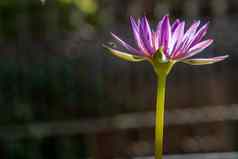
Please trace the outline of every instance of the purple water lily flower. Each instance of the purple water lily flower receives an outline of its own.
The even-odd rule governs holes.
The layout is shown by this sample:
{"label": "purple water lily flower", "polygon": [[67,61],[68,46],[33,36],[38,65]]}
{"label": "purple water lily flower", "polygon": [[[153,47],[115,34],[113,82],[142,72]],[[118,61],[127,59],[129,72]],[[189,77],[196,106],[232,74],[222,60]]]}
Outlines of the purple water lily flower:
{"label": "purple water lily flower", "polygon": [[131,26],[134,37],[137,47],[135,48],[125,42],[116,35],[112,33],[112,35],[123,47],[127,49],[129,53],[117,50],[113,48],[106,46],[105,47],[110,50],[110,52],[116,56],[129,61],[136,62],[145,60],[149,61],[152,65],[157,76],[158,81],[157,90],[156,106],[155,127],[155,159],[162,159],[163,149],[163,138],[164,116],[165,91],[166,87],[166,81],[167,77],[173,66],[177,62],[182,62],[193,65],[199,65],[210,64],[221,61],[228,57],[228,55],[209,58],[191,58],[195,55],[199,53],[205,49],[212,44],[213,40],[211,39],[203,40],[203,39],[207,32],[208,28],[208,23],[200,27],[200,21],[195,21],[185,32],[185,22],[178,19],[171,25],[170,23],[169,16],[166,15],[158,24],[155,31],[152,30],[146,17],[145,16],[141,18],[137,21],[132,17],[130,17]]}
{"label": "purple water lily flower", "polygon": [[162,19],[158,24],[155,31],[151,29],[151,28],[147,19],[145,16],[141,18],[137,21],[132,17],[130,17],[130,21],[132,30],[137,47],[135,48],[130,45],[126,42],[121,39],[117,36],[115,34],[111,33],[115,40],[125,48],[127,49],[129,53],[120,51],[106,46],[113,54],[123,59],[134,62],[146,60],[152,61],[158,52],[162,53],[160,61],[163,62],[183,62],[188,64],[197,65],[211,64],[217,62],[221,61],[228,57],[228,55],[209,58],[198,58],[192,59],[190,58],[199,53],[205,49],[213,43],[212,39],[203,40],[203,39],[207,32],[208,28],[208,23],[200,27],[200,21],[196,21],[190,26],[185,33],[185,22],[178,19],[171,25],[168,14],[162,18]]}

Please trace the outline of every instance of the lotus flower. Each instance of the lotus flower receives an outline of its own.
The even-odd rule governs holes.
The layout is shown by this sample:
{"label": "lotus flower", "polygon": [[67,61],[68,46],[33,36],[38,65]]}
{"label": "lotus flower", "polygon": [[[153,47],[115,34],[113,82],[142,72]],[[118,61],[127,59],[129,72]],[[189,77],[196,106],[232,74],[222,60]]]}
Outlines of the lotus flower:
{"label": "lotus flower", "polygon": [[120,51],[110,47],[106,46],[105,47],[110,50],[111,53],[125,60],[136,62],[146,60],[150,62],[153,66],[155,71],[158,78],[156,111],[155,128],[155,159],[162,159],[163,149],[163,137],[164,115],[164,106],[166,83],[166,79],[173,65],[177,62],[181,62],[193,65],[199,65],[210,64],[221,61],[228,57],[228,55],[209,58],[192,58],[193,56],[198,54],[212,44],[213,40],[211,39],[203,40],[203,39],[207,32],[208,28],[208,23],[200,27],[200,21],[196,21],[190,26],[185,33],[185,22],[178,19],[171,25],[170,23],[169,16],[166,15],[158,24],[155,31],[152,30],[146,17],[145,16],[140,19],[136,22],[134,18],[130,17],[131,26],[134,37],[137,47],[133,47],[112,33],[113,38],[127,50],[127,52]]}
{"label": "lotus flower", "polygon": [[110,47],[106,46],[113,54],[125,60],[136,62],[146,60],[153,61],[157,53],[161,53],[161,59],[158,59],[162,62],[182,62],[193,65],[199,65],[210,64],[221,61],[228,57],[228,55],[209,58],[191,58],[205,49],[213,43],[212,39],[203,40],[203,39],[207,32],[208,28],[208,23],[200,27],[200,21],[196,21],[190,26],[185,33],[185,22],[178,19],[171,25],[168,14],[162,18],[162,19],[158,24],[155,31],[151,29],[151,28],[147,19],[145,16],[141,18],[137,21],[132,17],[130,17],[130,21],[131,27],[137,47],[133,47],[113,33],[111,33],[114,39],[126,49],[127,49],[127,52],[120,51]]}

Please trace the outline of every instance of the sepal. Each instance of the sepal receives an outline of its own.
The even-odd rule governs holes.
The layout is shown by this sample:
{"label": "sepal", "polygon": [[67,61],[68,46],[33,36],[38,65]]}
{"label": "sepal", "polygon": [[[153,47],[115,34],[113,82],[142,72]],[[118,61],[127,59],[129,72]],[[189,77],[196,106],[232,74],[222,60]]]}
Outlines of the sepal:
{"label": "sepal", "polygon": [[224,55],[226,56],[221,56],[210,58],[204,58],[190,59],[182,60],[181,62],[192,65],[204,65],[211,64],[222,61],[223,60],[229,57],[228,55]]}
{"label": "sepal", "polygon": [[138,62],[143,61],[146,59],[140,56],[134,55],[133,55],[129,53],[124,52],[114,49],[111,48],[105,45],[102,46],[104,47],[110,51],[113,55],[117,56],[117,57],[127,61],[134,62]]}

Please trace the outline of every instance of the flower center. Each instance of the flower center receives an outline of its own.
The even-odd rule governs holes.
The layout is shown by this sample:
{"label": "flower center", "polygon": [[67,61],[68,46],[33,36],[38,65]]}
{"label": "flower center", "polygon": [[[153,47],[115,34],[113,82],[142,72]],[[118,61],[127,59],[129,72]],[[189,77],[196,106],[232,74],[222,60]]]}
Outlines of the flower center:
{"label": "flower center", "polygon": [[156,52],[153,57],[151,61],[152,64],[156,73],[158,74],[156,75],[168,75],[172,68],[175,63],[175,61],[168,60],[168,59],[165,55],[163,51],[163,47],[160,47]]}
{"label": "flower center", "polygon": [[155,53],[153,57],[153,60],[156,60],[157,62],[157,60],[161,63],[167,63],[168,61],[167,57],[165,55],[163,49],[164,51],[163,47],[160,47]]}

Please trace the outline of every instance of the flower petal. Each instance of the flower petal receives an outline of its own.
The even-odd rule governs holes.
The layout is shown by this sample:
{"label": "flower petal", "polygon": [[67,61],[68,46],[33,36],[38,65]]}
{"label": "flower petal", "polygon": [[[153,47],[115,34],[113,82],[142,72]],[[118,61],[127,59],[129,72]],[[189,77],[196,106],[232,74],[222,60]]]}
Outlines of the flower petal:
{"label": "flower petal", "polygon": [[204,65],[211,64],[222,61],[223,60],[229,57],[229,55],[224,55],[226,56],[221,56],[209,58],[204,58],[190,59],[182,60],[181,62],[192,65]]}
{"label": "flower petal", "polygon": [[180,23],[180,20],[178,19],[176,19],[174,23],[173,23],[171,28],[172,34],[174,32],[177,27]]}
{"label": "flower petal", "polygon": [[136,41],[138,48],[145,54],[149,56],[149,54],[144,45],[139,33],[139,27],[140,21],[138,21],[138,25],[135,20],[131,15],[130,20],[131,28],[133,32],[135,41]]}
{"label": "flower petal", "polygon": [[195,35],[200,24],[200,21],[195,21],[187,31],[184,36],[183,40],[188,42],[186,44],[184,47],[182,52],[188,52],[189,48],[193,47],[191,45],[194,39],[194,35]]}
{"label": "flower petal", "polygon": [[213,40],[212,39],[208,39],[208,40],[203,41],[197,44],[188,50],[188,53],[184,54],[183,53],[180,57],[176,57],[179,58],[176,60],[181,60],[189,58],[199,53],[205,49],[213,43]]}
{"label": "flower petal", "polygon": [[174,54],[179,47],[182,42],[183,37],[184,35],[184,31],[185,23],[183,22],[181,22],[177,27],[173,33],[171,42],[172,44],[171,43],[172,48],[172,52],[173,54],[171,55],[172,57],[176,55]]}
{"label": "flower petal", "polygon": [[191,47],[192,46],[196,45],[196,43],[200,42],[202,39],[206,34],[208,30],[208,24],[210,23],[207,23],[201,27],[194,36],[193,42],[191,43]]}
{"label": "flower petal", "polygon": [[113,33],[111,33],[111,34],[115,40],[128,50],[130,52],[135,53],[141,55],[142,53],[138,50],[134,48],[122,40],[117,36]]}
{"label": "flower petal", "polygon": [[117,50],[111,48],[105,45],[102,46],[109,50],[112,54],[124,60],[132,62],[137,62],[145,60],[143,57],[135,55],[133,55],[129,53],[124,52]]}
{"label": "flower petal", "polygon": [[170,26],[169,16],[167,15],[163,17],[161,24],[160,40],[161,42],[160,47],[163,47],[164,50],[163,50],[166,56],[169,57],[169,55],[170,51],[168,50],[172,47],[170,47],[171,43],[171,24]]}
{"label": "flower petal", "polygon": [[145,16],[141,18],[139,29],[139,33],[142,41],[147,51],[152,55],[155,51],[154,46],[153,48],[152,36],[152,32],[148,21],[146,17]]}
{"label": "flower petal", "polygon": [[180,22],[174,31],[172,37],[172,39],[175,39],[175,43],[177,41],[181,43],[182,39],[184,35],[184,30],[185,24],[186,23],[182,22],[181,23]]}
{"label": "flower petal", "polygon": [[200,21],[197,21],[193,22],[193,23],[190,27],[186,32],[184,36],[184,40],[188,38],[191,38],[189,39],[193,38],[193,37],[197,30],[200,24]]}
{"label": "flower petal", "polygon": [[155,39],[154,43],[156,43],[154,45],[156,50],[158,50],[161,44],[161,31],[162,33],[161,29],[162,19],[157,25],[155,33],[155,36],[154,41]]}

